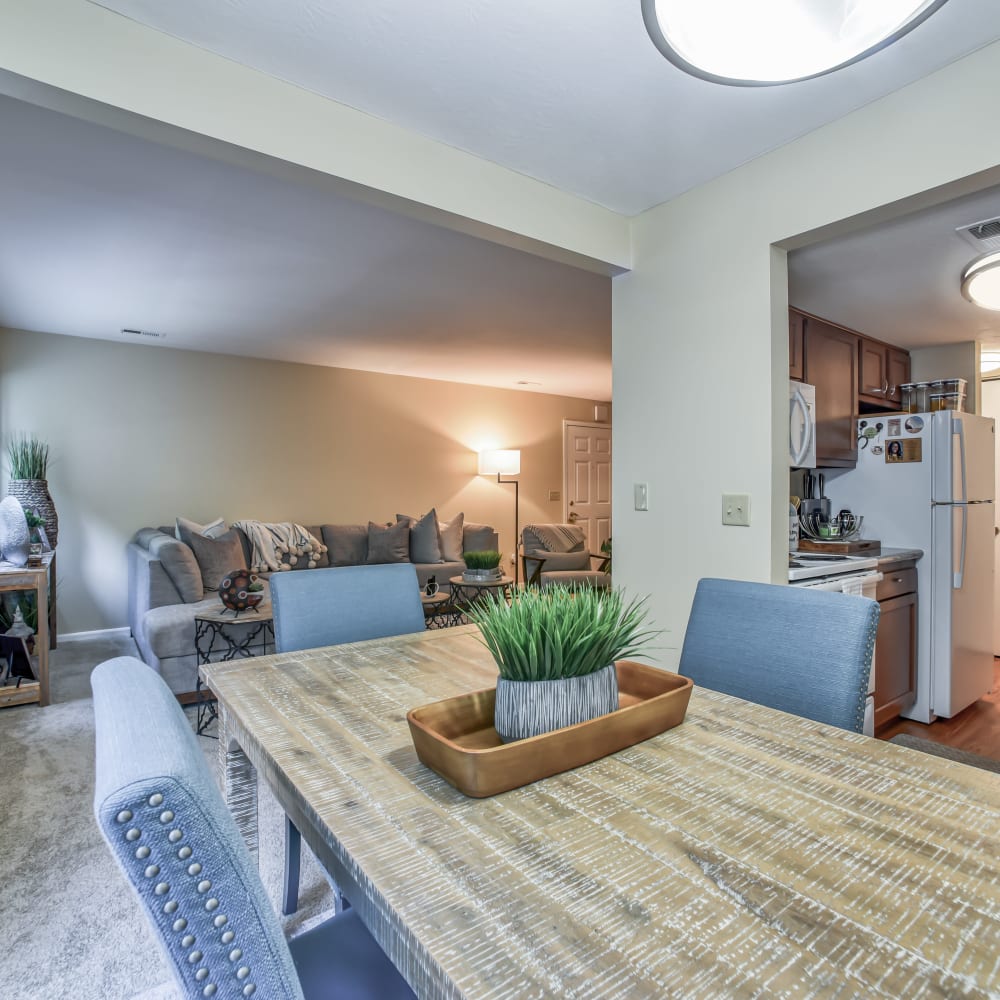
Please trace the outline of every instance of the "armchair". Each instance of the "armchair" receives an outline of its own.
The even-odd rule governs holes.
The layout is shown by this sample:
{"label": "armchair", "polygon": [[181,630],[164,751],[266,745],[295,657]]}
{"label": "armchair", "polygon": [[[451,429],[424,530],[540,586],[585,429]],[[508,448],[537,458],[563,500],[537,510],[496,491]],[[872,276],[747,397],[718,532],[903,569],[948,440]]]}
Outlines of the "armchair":
{"label": "armchair", "polygon": [[611,577],[608,571],[610,557],[604,553],[592,553],[588,551],[583,530],[574,524],[538,524],[525,526],[522,531],[521,548],[522,568],[526,585],[543,587],[554,583],[572,586],[590,586],[603,589],[611,587]]}

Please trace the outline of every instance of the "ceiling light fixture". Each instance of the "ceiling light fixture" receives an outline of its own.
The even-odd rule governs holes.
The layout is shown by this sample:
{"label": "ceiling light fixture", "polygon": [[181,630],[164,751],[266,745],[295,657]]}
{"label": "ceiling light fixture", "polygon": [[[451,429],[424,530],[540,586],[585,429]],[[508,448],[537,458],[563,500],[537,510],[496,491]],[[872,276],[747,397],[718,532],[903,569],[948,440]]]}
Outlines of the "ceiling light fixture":
{"label": "ceiling light fixture", "polygon": [[972,303],[986,309],[1000,311],[1000,252],[993,252],[977,258],[968,264],[962,274],[961,285],[962,294]]}
{"label": "ceiling light fixture", "polygon": [[1000,369],[1000,351],[983,351],[981,354],[980,369],[981,374],[991,373]]}
{"label": "ceiling light fixture", "polygon": [[938,10],[947,0],[754,0],[641,0],[643,19],[652,41],[666,58],[689,74],[717,83],[739,86],[770,86],[815,78],[856,62],[893,43]]}

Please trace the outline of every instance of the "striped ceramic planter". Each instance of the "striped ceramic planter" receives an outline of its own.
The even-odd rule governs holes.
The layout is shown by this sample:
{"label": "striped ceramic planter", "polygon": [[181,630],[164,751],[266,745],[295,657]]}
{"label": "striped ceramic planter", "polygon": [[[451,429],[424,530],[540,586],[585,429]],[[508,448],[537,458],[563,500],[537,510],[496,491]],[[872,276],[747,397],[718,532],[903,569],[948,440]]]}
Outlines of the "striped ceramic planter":
{"label": "striped ceramic planter", "polygon": [[588,675],[555,680],[531,681],[516,681],[498,678],[495,702],[494,724],[498,734],[504,743],[537,735],[586,721],[617,710],[619,706],[617,676],[614,664]]}

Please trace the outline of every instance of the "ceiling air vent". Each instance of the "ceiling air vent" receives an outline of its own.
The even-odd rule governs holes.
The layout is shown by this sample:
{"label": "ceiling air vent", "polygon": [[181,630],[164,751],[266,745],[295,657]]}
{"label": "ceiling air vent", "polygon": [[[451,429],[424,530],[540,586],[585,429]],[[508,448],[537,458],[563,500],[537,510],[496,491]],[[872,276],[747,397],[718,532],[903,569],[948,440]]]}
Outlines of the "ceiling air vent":
{"label": "ceiling air vent", "polygon": [[157,332],[150,331],[131,328],[122,328],[120,332],[123,336],[145,339],[165,339],[165,334]]}
{"label": "ceiling air vent", "polygon": [[956,231],[958,235],[975,248],[980,253],[986,253],[1000,250],[1000,218],[994,218],[959,227]]}

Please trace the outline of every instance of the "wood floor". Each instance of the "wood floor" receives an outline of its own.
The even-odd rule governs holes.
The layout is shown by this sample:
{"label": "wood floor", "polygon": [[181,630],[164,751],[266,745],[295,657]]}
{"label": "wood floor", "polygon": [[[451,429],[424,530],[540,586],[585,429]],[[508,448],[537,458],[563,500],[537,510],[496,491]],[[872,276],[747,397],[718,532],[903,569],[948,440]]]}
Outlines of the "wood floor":
{"label": "wood floor", "polygon": [[950,719],[943,719],[927,725],[910,720],[899,718],[887,724],[876,732],[876,737],[887,740],[900,733],[907,733],[974,753],[996,760],[1000,760],[1000,658],[994,658],[994,684],[989,694]]}

